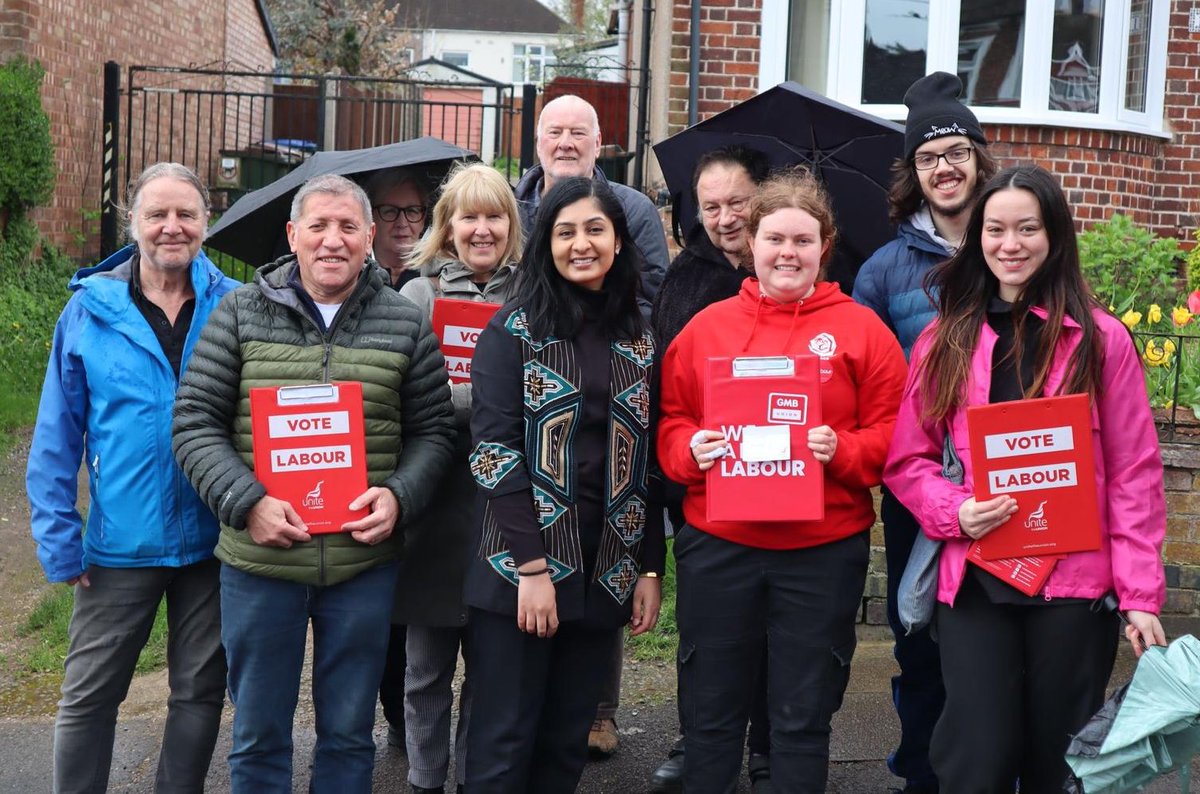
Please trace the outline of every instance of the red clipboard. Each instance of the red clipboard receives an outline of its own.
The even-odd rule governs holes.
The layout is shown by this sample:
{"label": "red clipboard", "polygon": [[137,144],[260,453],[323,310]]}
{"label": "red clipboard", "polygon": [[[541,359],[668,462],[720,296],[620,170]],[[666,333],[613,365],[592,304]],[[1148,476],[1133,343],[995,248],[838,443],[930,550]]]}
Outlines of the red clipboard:
{"label": "red clipboard", "polygon": [[[808,429],[821,425],[820,360],[814,355],[765,357],[716,357],[707,359],[704,389],[704,427],[724,432],[733,453],[719,459],[707,473],[706,488],[708,521],[785,521],[820,520],[824,518],[823,466],[816,461],[807,445]],[[781,454],[780,443],[787,447]]]}
{"label": "red clipboard", "polygon": [[270,496],[286,501],[296,510],[311,534],[340,532],[343,524],[367,516],[369,509],[351,510],[347,506],[367,489],[362,387],[359,382],[336,382],[292,387],[257,387],[249,389],[255,474]]}
{"label": "red clipboard", "polygon": [[470,367],[479,335],[499,308],[500,304],[443,298],[436,298],[433,305],[432,324],[445,360],[451,383],[470,383]]}
{"label": "red clipboard", "polygon": [[1018,501],[1018,512],[979,541],[980,553],[986,559],[1052,555],[1100,549],[1100,523],[1095,481],[1091,426],[1091,409],[1088,395],[1077,395],[1013,401],[967,408],[967,420],[976,497],[980,502],[1006,493]]}

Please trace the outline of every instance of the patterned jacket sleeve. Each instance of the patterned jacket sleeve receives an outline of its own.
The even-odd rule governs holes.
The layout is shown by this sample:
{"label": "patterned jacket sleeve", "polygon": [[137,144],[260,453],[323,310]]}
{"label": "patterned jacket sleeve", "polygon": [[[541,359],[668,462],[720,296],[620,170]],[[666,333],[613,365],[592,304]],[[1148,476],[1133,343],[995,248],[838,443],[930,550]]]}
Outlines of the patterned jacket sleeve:
{"label": "patterned jacket sleeve", "polygon": [[474,447],[470,457],[472,474],[485,496],[516,565],[545,556],[539,524],[533,509],[532,485],[525,457],[523,370],[520,340],[504,329],[503,320],[509,312],[501,309],[479,337],[472,364],[472,388],[473,394],[471,428]]}

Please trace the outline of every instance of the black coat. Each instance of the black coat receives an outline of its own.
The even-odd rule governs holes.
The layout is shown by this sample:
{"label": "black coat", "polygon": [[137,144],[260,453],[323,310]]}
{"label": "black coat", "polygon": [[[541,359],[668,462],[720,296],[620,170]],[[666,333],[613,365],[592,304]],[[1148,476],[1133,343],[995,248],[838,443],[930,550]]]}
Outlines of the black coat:
{"label": "black coat", "polygon": [[750,273],[744,269],[734,268],[724,254],[713,244],[702,226],[697,225],[683,250],[673,260],[654,302],[652,313],[652,325],[660,354],[664,353],[674,339],[695,314],[712,303],[735,296]]}

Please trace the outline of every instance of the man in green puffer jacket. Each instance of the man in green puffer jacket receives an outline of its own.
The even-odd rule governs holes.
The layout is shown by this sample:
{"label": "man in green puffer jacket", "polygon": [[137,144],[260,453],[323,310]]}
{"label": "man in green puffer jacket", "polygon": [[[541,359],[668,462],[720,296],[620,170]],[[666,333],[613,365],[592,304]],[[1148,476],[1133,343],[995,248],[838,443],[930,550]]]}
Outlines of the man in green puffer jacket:
{"label": "man in green puffer jacket", "polygon": [[[312,791],[370,792],[375,749],[372,735],[375,693],[383,669],[401,536],[393,530],[421,511],[452,456],[454,425],[446,369],[427,317],[389,287],[388,273],[367,258],[374,232],[367,196],[354,182],[330,175],[312,178],[296,194],[287,228],[292,254],[259,269],[253,283],[231,293],[217,308],[198,343],[176,401],[173,444],[179,465],[222,524],[216,555],[221,561],[222,636],[229,663],[229,692],[235,708],[233,746],[229,757],[233,792],[291,792],[292,726],[309,621],[313,632],[313,697],[317,718]],[[371,510],[367,517],[345,524],[342,533],[311,536],[290,504],[268,495],[254,474],[249,401],[250,387],[298,385],[332,381],[362,382],[369,488],[350,505]]]}

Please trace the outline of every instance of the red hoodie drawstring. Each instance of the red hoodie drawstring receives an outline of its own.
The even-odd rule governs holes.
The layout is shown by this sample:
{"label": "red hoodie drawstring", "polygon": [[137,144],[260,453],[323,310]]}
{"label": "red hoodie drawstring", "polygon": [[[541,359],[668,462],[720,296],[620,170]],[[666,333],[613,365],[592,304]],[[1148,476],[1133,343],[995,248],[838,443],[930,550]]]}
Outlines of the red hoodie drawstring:
{"label": "red hoodie drawstring", "polygon": [[764,301],[765,297],[760,293],[758,301],[756,303],[756,308],[754,317],[754,321],[741,351],[744,355],[748,349],[759,322],[761,307]]}
{"label": "red hoodie drawstring", "polygon": [[[756,306],[754,321],[744,344],[741,350],[742,353],[746,353],[749,347],[758,325],[762,306],[767,298],[764,294],[760,293]],[[798,320],[799,311],[804,302],[804,298],[795,302],[788,335],[782,350],[787,351],[794,333]]]}

